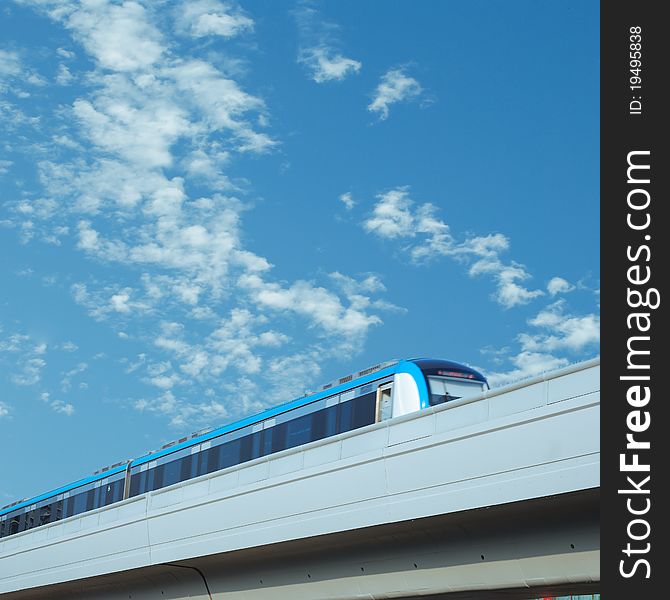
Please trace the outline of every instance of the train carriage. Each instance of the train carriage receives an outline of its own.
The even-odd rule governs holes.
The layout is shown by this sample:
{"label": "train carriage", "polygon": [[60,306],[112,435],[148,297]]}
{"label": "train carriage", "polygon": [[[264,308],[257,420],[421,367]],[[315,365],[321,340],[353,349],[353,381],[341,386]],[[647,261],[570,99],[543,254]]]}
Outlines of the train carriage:
{"label": "train carriage", "polygon": [[486,379],[478,372],[459,363],[435,359],[408,359],[379,364],[324,385],[319,391],[230,424],[185,438],[136,459],[106,467],[94,475],[33,498],[17,502],[0,510],[0,538],[12,535],[203,475],[288,449],[457,399],[481,394],[488,386]]}

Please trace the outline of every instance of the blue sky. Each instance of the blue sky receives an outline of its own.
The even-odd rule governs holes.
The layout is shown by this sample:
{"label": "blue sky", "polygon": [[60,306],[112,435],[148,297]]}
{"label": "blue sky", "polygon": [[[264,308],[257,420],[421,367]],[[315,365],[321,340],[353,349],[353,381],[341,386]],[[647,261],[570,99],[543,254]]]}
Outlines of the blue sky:
{"label": "blue sky", "polygon": [[130,1],[19,0],[2,3],[0,23],[0,262],[2,273],[0,328],[0,505],[47,490],[206,426],[221,424],[291,398],[336,377],[391,358],[421,356],[448,358],[476,366],[497,385],[597,355],[599,343],[599,18],[597,2],[418,2]]}

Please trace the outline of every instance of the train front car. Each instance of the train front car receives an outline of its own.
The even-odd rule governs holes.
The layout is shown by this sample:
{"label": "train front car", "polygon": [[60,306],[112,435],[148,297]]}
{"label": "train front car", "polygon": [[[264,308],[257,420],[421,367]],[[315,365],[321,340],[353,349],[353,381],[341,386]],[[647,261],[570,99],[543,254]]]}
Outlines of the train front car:
{"label": "train front car", "polygon": [[433,359],[421,359],[413,361],[420,369],[425,379],[428,390],[427,402],[430,407],[462,398],[477,396],[489,388],[486,378],[480,373],[475,370],[455,362]]}
{"label": "train front car", "polygon": [[379,385],[377,393],[377,422],[399,416],[461,398],[473,397],[481,394],[489,387],[486,378],[477,371],[459,363],[445,360],[424,358],[403,360],[396,363],[393,384]]}

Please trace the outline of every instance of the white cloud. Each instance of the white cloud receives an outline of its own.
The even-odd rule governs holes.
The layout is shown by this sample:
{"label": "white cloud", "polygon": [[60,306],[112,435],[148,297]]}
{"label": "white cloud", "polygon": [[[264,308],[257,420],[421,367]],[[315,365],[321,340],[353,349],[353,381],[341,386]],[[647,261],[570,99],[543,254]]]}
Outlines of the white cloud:
{"label": "white cloud", "polygon": [[26,82],[36,86],[44,86],[48,85],[48,80],[43,77],[37,73],[29,72],[25,77]]}
{"label": "white cloud", "polygon": [[298,60],[298,62],[306,66],[312,79],[318,83],[322,83],[330,81],[340,81],[346,78],[348,75],[357,73],[361,70],[362,62],[346,57],[330,48],[325,46],[319,46],[320,47],[305,48],[301,50]]}
{"label": "white cloud", "polygon": [[67,135],[53,135],[52,138],[53,143],[63,147],[77,150],[81,150],[81,146]]}
{"label": "white cloud", "polygon": [[21,71],[21,62],[17,53],[10,51],[0,49],[0,78],[8,76],[14,77],[20,75]]}
{"label": "white cloud", "polygon": [[403,187],[390,190],[382,194],[376,195],[379,201],[374,205],[372,216],[365,220],[364,227],[368,232],[373,233],[383,238],[413,237],[416,233],[416,220],[411,211],[412,203],[409,197],[407,188]]}
{"label": "white cloud", "polygon": [[347,192],[340,195],[339,199],[344,205],[347,210],[352,210],[356,203],[351,193]]}
{"label": "white cloud", "polygon": [[106,92],[113,92],[111,96],[100,94],[93,103],[87,100],[77,99],[73,104],[74,115],[86,129],[91,141],[104,152],[110,152],[126,159],[129,163],[150,168],[171,166],[172,162],[171,145],[189,131],[189,123],[183,110],[169,101],[163,101],[158,99],[140,103],[130,101],[130,97],[124,100],[118,93],[122,90],[111,90],[107,87]]}
{"label": "white cloud", "polygon": [[542,309],[532,318],[528,320],[528,325],[534,328],[534,331],[520,333],[517,337],[520,347],[519,353],[509,359],[514,367],[508,371],[490,373],[489,378],[491,384],[500,385],[566,366],[569,362],[565,355],[580,357],[589,352],[597,353],[600,340],[600,317],[596,314],[575,315],[567,313],[565,300],[559,300]]}
{"label": "white cloud", "polygon": [[[121,316],[123,320],[133,317],[149,314],[154,310],[153,304],[146,298],[133,299],[136,290],[129,287],[119,288],[115,286],[110,286],[92,291],[83,283],[74,283],[70,289],[75,302],[85,308],[90,316],[98,320],[103,320]],[[129,337],[123,332],[118,332],[119,337]]]}
{"label": "white cloud", "polygon": [[318,10],[312,5],[307,2],[301,2],[293,12],[297,22],[300,40],[300,47],[297,61],[305,67],[311,79],[317,83],[343,80],[349,75],[358,73],[362,66],[361,62],[345,56],[338,49],[340,44],[338,33],[339,25],[324,20]]}
{"label": "white cloud", "polygon": [[[338,272],[329,274],[330,279],[342,292],[350,304],[351,309],[358,311],[362,313],[366,313],[372,310],[382,312],[406,313],[407,309],[403,308],[385,300],[377,298],[371,298],[373,294],[385,292],[386,288],[379,277],[374,274],[368,274],[358,280],[354,278],[342,274]],[[344,348],[347,348],[348,344],[344,344]]]}
{"label": "white cloud", "polygon": [[24,348],[25,344],[30,342],[30,337],[24,334],[15,333],[4,339],[0,339],[0,351],[5,352],[17,352]]}
{"label": "white cloud", "polygon": [[74,79],[74,78],[68,67],[63,64],[60,64],[56,76],[56,81],[59,85],[66,86],[70,84]]}
{"label": "white cloud", "polygon": [[131,309],[127,302],[130,300],[130,290],[127,289],[119,293],[113,295],[110,299],[110,303],[111,309],[117,312],[126,313],[130,312]]}
{"label": "white cloud", "polygon": [[46,360],[39,358],[31,358],[24,361],[18,373],[13,374],[11,378],[14,383],[21,386],[31,386],[37,384],[41,378],[41,373],[46,364]]}
{"label": "white cloud", "polygon": [[557,357],[547,353],[538,352],[522,351],[511,360],[515,368],[505,372],[492,372],[487,375],[488,383],[493,387],[498,387],[512,382],[531,377],[569,365],[569,361],[565,358]]}
{"label": "white cloud", "polygon": [[138,2],[126,0],[120,4],[114,4],[97,0],[92,0],[77,6],[68,6],[55,16],[63,15],[66,27],[72,30],[75,37],[98,62],[102,68],[114,71],[131,72],[150,68],[159,60],[165,51],[159,31],[149,21],[147,10]]}
{"label": "white cloud", "polygon": [[70,416],[75,413],[75,408],[71,403],[67,403],[61,400],[55,400],[51,399],[49,392],[44,392],[40,394],[40,399],[50,407],[54,412]]}
{"label": "white cloud", "polygon": [[0,402],[0,418],[7,417],[10,413],[10,406],[5,403],[1,401]]}
{"label": "white cloud", "polygon": [[543,290],[530,290],[517,283],[530,279],[530,275],[523,266],[517,263],[506,264],[502,263],[497,254],[498,250],[490,250],[478,255],[483,258],[480,258],[474,262],[469,271],[471,275],[477,275],[485,273],[490,274],[497,282],[497,289],[494,295],[496,301],[506,308],[510,308],[528,303],[535,298],[544,295]]}
{"label": "white cloud", "polygon": [[84,372],[88,369],[88,364],[84,362],[80,362],[76,367],[66,372],[61,382],[61,389],[63,392],[67,392],[71,389],[72,383],[72,379],[78,375]]}
{"label": "white cloud", "polygon": [[194,37],[202,37],[210,35],[215,35],[230,38],[245,32],[253,30],[254,23],[252,19],[245,15],[238,6],[216,0],[184,0],[177,10],[177,26],[179,30]]}
{"label": "white cloud", "polygon": [[[42,87],[47,84],[46,79],[33,70],[26,66],[18,52],[0,49],[0,93],[9,90],[15,95],[20,98],[28,98],[32,94],[21,87],[15,87],[21,84],[28,84],[33,86]],[[19,110],[7,104],[6,109],[0,104],[0,118],[3,112],[12,110],[14,114],[15,123],[28,120]]]}
{"label": "white cloud", "polygon": [[56,53],[61,57],[65,59],[70,59],[74,58],[75,54],[71,51],[61,47],[57,48]]}
{"label": "white cloud", "polygon": [[[151,203],[151,210],[170,217],[156,225],[147,225],[133,235],[135,245],[131,248],[110,244],[96,233],[87,222],[80,222],[80,247],[104,259],[155,265],[181,271],[185,275],[143,275],[145,294],[130,304],[135,292],[129,288],[117,289],[107,295],[99,292],[91,295],[84,284],[73,285],[73,296],[97,318],[107,317],[111,314],[130,314],[132,310],[146,311],[165,303],[166,294],[185,304],[198,305],[202,294],[217,295],[231,267],[243,272],[236,282],[259,308],[300,315],[323,332],[359,340],[368,330],[370,326],[381,322],[378,316],[370,313],[370,309],[386,310],[398,308],[386,303],[370,300],[367,294],[383,291],[383,286],[375,276],[369,276],[353,290],[354,280],[338,273],[331,278],[345,291],[349,303],[344,305],[338,296],[325,288],[301,281],[286,287],[260,277],[271,267],[266,260],[248,251],[235,249],[239,244],[239,204],[224,202],[218,205],[218,216],[207,219],[213,204],[206,201],[200,208],[204,211],[202,225],[189,225],[180,221],[185,217],[179,200],[177,204]],[[240,361],[242,369],[254,368],[255,360]]]}
{"label": "white cloud", "polygon": [[559,294],[567,293],[575,290],[575,286],[571,284],[566,280],[560,277],[553,277],[547,285],[547,289],[548,293],[552,296]]}
{"label": "white cloud", "polygon": [[56,412],[67,416],[71,416],[76,411],[73,405],[60,400],[57,401],[55,401],[51,404],[51,408]]}
{"label": "white cloud", "polygon": [[383,75],[380,82],[375,90],[372,101],[367,107],[369,111],[378,113],[380,120],[384,120],[388,118],[389,114],[389,107],[393,104],[410,100],[419,96],[423,91],[421,86],[417,80],[406,74],[403,68],[391,69]]}
{"label": "white cloud", "polygon": [[161,361],[163,362],[152,363],[148,364],[146,368],[147,375],[143,380],[144,382],[163,390],[168,390],[183,382],[178,373],[174,372],[172,365],[170,361]]}
{"label": "white cloud", "polygon": [[0,352],[6,354],[11,362],[10,379],[17,386],[33,386],[41,380],[42,372],[47,364],[44,357],[47,351],[47,344],[43,342],[35,342],[31,336],[19,333],[14,333],[5,338],[0,338]]}
{"label": "white cloud", "polygon": [[173,391],[169,390],[155,398],[144,398],[135,402],[135,408],[140,411],[150,412],[171,417],[170,425],[181,428],[194,423],[205,423],[210,424],[228,420],[230,414],[226,404],[216,400],[206,400],[196,404],[187,402],[175,396]]}
{"label": "white cloud", "polygon": [[177,407],[177,403],[173,393],[169,391],[155,399],[143,399],[135,402],[135,409],[142,411],[148,411],[157,412],[165,414],[170,414],[174,412]]}
{"label": "white cloud", "polygon": [[600,340],[600,316],[596,314],[590,314],[579,316],[564,313],[566,305],[564,300],[559,300],[544,308],[533,318],[527,322],[531,325],[541,329],[543,333],[535,334],[524,333],[519,336],[524,349],[533,351],[541,349],[545,351],[566,350],[573,352],[579,352],[590,347],[597,347]]}
{"label": "white cloud", "polygon": [[121,361],[129,365],[125,369],[126,374],[132,373],[136,371],[146,363],[147,357],[146,353],[140,353],[135,361],[131,362],[127,359],[123,359]]}
{"label": "white cloud", "polygon": [[305,386],[308,382],[312,382],[320,375],[321,369],[318,354],[307,352],[300,352],[295,354],[277,358],[271,361],[268,366],[269,372],[275,377],[279,378],[285,383],[281,390],[281,397],[295,397],[303,394],[309,391]]}
{"label": "white cloud", "polygon": [[327,334],[343,336],[353,345],[365,335],[370,327],[381,323],[381,319],[359,308],[352,302],[347,306],[343,304],[338,296],[325,288],[316,286],[309,282],[299,280],[287,287],[273,282],[267,282],[257,275],[250,274],[241,276],[239,283],[241,287],[247,289],[259,307],[281,312],[295,313],[304,317]]}
{"label": "white cloud", "polygon": [[541,290],[530,290],[519,283],[531,278],[524,266],[516,262],[504,263],[499,256],[509,249],[509,241],[503,234],[491,234],[484,236],[472,236],[458,243],[451,233],[448,225],[436,216],[437,208],[429,202],[416,206],[410,197],[408,187],[398,187],[377,195],[377,201],[370,216],[363,223],[364,230],[383,239],[409,241],[403,248],[415,263],[427,262],[445,255],[467,265],[469,276],[489,275],[497,284],[493,298],[504,307],[508,308],[527,303],[545,293]]}
{"label": "white cloud", "polygon": [[374,274],[368,274],[362,280],[357,280],[351,277],[338,272],[332,272],[330,277],[345,293],[348,297],[365,293],[369,294],[386,291],[386,288],[378,275]]}
{"label": "white cloud", "polygon": [[[50,129],[50,120],[44,121],[45,140],[56,152],[37,159],[46,204],[22,199],[19,213],[26,237],[39,237],[48,221],[75,240],[76,247],[90,259],[115,265],[71,286],[72,297],[94,318],[108,322],[119,337],[149,346],[140,364],[128,363],[129,372],[156,390],[135,405],[139,409],[170,416],[174,425],[261,408],[270,403],[287,399],[286,383],[269,380],[264,369],[289,357],[308,356],[311,367],[301,374],[301,386],[318,372],[318,361],[359,350],[369,328],[381,322],[378,312],[398,309],[376,297],[384,287],[374,274],[353,278],[343,274],[323,275],[321,284],[300,279],[281,283],[272,278],[272,262],[245,247],[242,217],[247,207],[231,194],[238,193],[227,172],[240,153],[264,153],[279,144],[265,129],[270,119],[263,99],[243,88],[237,78],[240,72],[213,54],[201,53],[202,58],[177,58],[175,41],[153,4],[129,0],[113,3],[92,0],[82,3],[30,2],[69,30],[93,62],[84,88],[69,89],[79,95],[61,112],[58,127]],[[202,1],[181,3],[181,32],[197,37],[212,35],[230,37],[251,30],[253,22],[232,3]],[[328,47],[322,67],[327,76],[336,78],[352,73],[356,66],[336,51],[331,38],[301,44],[302,48]],[[64,82],[67,72],[84,82],[68,51],[60,52]],[[207,394],[213,390],[230,397],[227,408]]]}
{"label": "white cloud", "polygon": [[183,161],[186,168],[187,174],[196,179],[202,179],[208,182],[215,188],[221,190],[228,189],[232,187],[228,179],[223,172],[223,168],[229,161],[230,153],[215,148],[210,152],[200,148],[190,153]]}
{"label": "white cloud", "polygon": [[186,95],[185,99],[200,111],[204,119],[200,122],[211,129],[231,132],[238,141],[237,150],[245,152],[265,152],[278,143],[264,133],[256,132],[249,123],[241,117],[251,111],[264,112],[265,106],[262,100],[243,91],[234,80],[225,77],[209,63],[201,60],[188,60],[177,62],[165,72],[175,80],[178,91]]}
{"label": "white cloud", "polygon": [[100,257],[104,257],[106,260],[121,261],[127,259],[127,249],[123,243],[101,239],[97,231],[92,228],[90,221],[82,220],[77,225],[79,238],[77,247],[84,251]]}
{"label": "white cloud", "polygon": [[0,160],[0,176],[7,174],[9,172],[9,168],[13,165],[13,161],[7,160]]}
{"label": "white cloud", "polygon": [[261,368],[263,360],[257,351],[263,348],[278,348],[290,340],[285,334],[271,329],[264,329],[265,318],[246,309],[234,308],[203,341],[194,343],[185,340],[185,328],[182,324],[163,322],[162,333],[155,339],[155,345],[173,356],[179,363],[179,369],[189,377],[196,380],[217,379],[231,367],[244,374],[258,373]]}

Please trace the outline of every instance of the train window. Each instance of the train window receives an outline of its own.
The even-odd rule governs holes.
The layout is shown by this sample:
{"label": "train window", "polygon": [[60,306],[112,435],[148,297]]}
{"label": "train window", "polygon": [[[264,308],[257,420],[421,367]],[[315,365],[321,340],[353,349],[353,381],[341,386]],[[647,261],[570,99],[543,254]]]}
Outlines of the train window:
{"label": "train window", "polygon": [[430,388],[430,405],[433,406],[464,397],[470,397],[478,395],[484,391],[484,383],[476,380],[459,380],[441,377],[430,376],[428,377]]}
{"label": "train window", "polygon": [[207,463],[207,473],[213,472],[221,468],[220,465],[220,446],[216,446],[211,448],[207,452],[208,456]]}
{"label": "train window", "polygon": [[240,463],[240,438],[218,446],[219,454],[219,462],[218,469],[223,469]]}
{"label": "train window", "polygon": [[338,406],[334,405],[323,411],[325,414],[325,437],[331,436],[337,434],[337,412]]}
{"label": "train window", "polygon": [[206,449],[202,449],[198,454],[198,475],[202,475],[211,472],[209,469],[209,460],[211,447]]}
{"label": "train window", "polygon": [[101,507],[106,506],[115,501],[117,482],[115,481],[105,483],[101,486],[99,506]]}
{"label": "train window", "polygon": [[180,481],[181,469],[181,459],[177,459],[166,463],[163,465],[163,478],[162,487],[168,486],[172,484],[176,483]]}
{"label": "train window", "polygon": [[72,498],[69,496],[64,499],[64,505],[63,512],[64,518],[66,518],[72,516],[73,512],[72,513],[73,505]]}
{"label": "train window", "polygon": [[187,456],[183,457],[180,461],[180,476],[179,480],[184,481],[192,478],[197,476],[198,457],[196,453],[192,453]]}
{"label": "train window", "polygon": [[40,508],[39,513],[39,525],[43,525],[49,523],[51,519],[52,512],[51,511],[51,505],[47,505]]}
{"label": "train window", "polygon": [[93,487],[92,493],[93,499],[92,508],[97,508],[104,505],[103,504],[102,489],[100,485]]}
{"label": "train window", "polygon": [[54,504],[55,508],[54,520],[61,520],[63,517],[63,501],[61,500]]}
{"label": "train window", "polygon": [[261,431],[257,431],[240,439],[240,454],[239,461],[240,463],[249,461],[259,457],[260,455]]}
{"label": "train window", "polygon": [[286,448],[291,448],[305,444],[311,441],[312,425],[312,413],[293,420],[288,422],[287,423],[287,439]]}
{"label": "train window", "polygon": [[312,432],[311,441],[322,439],[336,434],[337,413],[337,405],[334,405],[326,409],[318,411],[312,415]]}
{"label": "train window", "polygon": [[348,401],[338,405],[338,433],[346,432],[352,429],[352,421],[353,405],[353,401]]}
{"label": "train window", "polygon": [[88,492],[83,492],[73,496],[73,497],[69,499],[73,502],[73,510],[72,514],[74,515],[82,513],[87,510],[87,506]]}
{"label": "train window", "polygon": [[125,484],[125,473],[123,478],[117,480],[113,485],[113,497],[108,504],[114,502],[119,501],[123,499]]}
{"label": "train window", "polygon": [[[97,508],[105,506],[122,499],[122,490],[123,480],[119,480],[109,481],[108,479],[104,479],[100,484],[93,488],[93,508]],[[121,491],[121,498],[119,495],[119,491]]]}
{"label": "train window", "polygon": [[132,473],[131,476],[129,493],[129,497],[133,497],[142,493],[143,493],[140,488],[141,478],[142,473]]}
{"label": "train window", "polygon": [[373,423],[375,422],[376,402],[376,392],[372,392],[356,398],[353,402],[354,407],[352,417],[352,429],[356,429]]}
{"label": "train window", "polygon": [[252,454],[251,458],[254,459],[260,457],[261,455],[262,429],[253,434],[251,448]]}
{"label": "train window", "polygon": [[326,410],[319,410],[311,415],[311,432],[310,441],[318,440],[326,437]]}
{"label": "train window", "polygon": [[134,496],[138,496],[146,491],[146,471],[141,471],[138,473],[133,473],[130,477],[130,490],[128,494],[131,498]]}
{"label": "train window", "polygon": [[55,500],[56,496],[32,505],[32,510],[27,510],[23,508],[7,514],[0,521],[0,538],[31,529],[48,523],[52,523],[61,519],[63,515],[63,500]]}
{"label": "train window", "polygon": [[[134,496],[148,491],[160,489],[191,478],[201,474],[198,469],[202,469],[202,474],[206,473],[207,457],[207,452],[201,452],[179,457],[163,463],[136,474],[132,475],[129,495]],[[120,486],[119,490],[122,496],[124,487]],[[123,479],[118,482],[123,485]]]}
{"label": "train window", "polygon": [[287,447],[286,435],[287,431],[287,423],[280,423],[282,424],[275,425],[272,429],[272,453],[279,452],[286,449]]}
{"label": "train window", "polygon": [[164,481],[165,463],[148,470],[148,482],[147,487],[149,491],[156,490],[164,487]]}
{"label": "train window", "polygon": [[25,514],[24,522],[23,527],[24,530],[30,529],[35,526],[35,522],[36,512],[35,510],[31,510]]}
{"label": "train window", "polygon": [[339,433],[359,428],[371,424],[375,422],[376,404],[376,393],[372,392],[357,397],[353,400],[339,404],[338,432]]}
{"label": "train window", "polygon": [[9,524],[9,533],[10,535],[15,534],[19,532],[20,524],[20,515],[16,515],[18,516],[13,517]]}
{"label": "train window", "polygon": [[161,485],[155,485],[157,476],[157,468],[153,467],[154,468],[147,468],[131,476],[130,496],[138,495],[154,489],[158,489]]}

